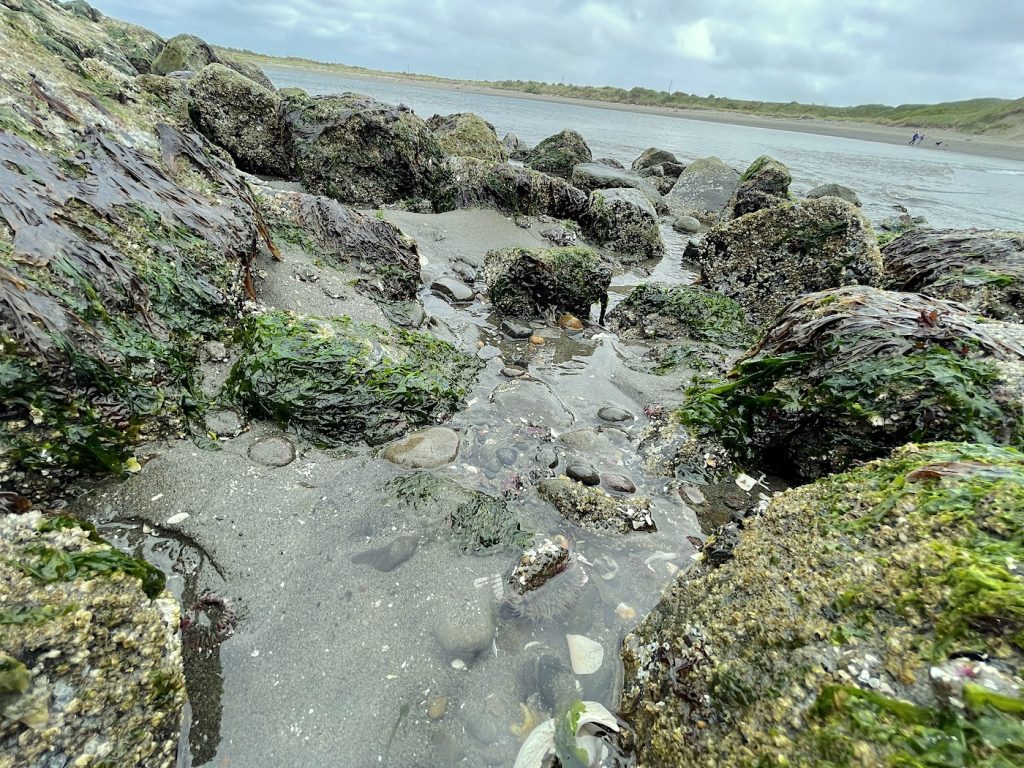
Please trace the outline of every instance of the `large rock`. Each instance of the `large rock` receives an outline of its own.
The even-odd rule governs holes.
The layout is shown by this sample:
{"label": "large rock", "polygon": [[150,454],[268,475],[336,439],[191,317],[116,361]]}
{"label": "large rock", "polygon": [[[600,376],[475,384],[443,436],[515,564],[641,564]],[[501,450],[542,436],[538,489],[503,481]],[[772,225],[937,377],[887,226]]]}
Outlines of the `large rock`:
{"label": "large rock", "polygon": [[285,151],[284,130],[279,96],[248,78],[223,65],[214,63],[202,68],[188,83],[190,114],[196,127],[214,143],[228,150],[238,166],[245,171],[280,176],[289,176],[290,164]]}
{"label": "large rock", "polygon": [[664,254],[665,248],[660,232],[656,210],[642,190],[630,188],[604,189],[591,193],[589,211],[585,221],[585,229],[588,237],[598,244],[606,246],[620,254],[620,262],[629,263],[657,258]]}
{"label": "large rock", "polygon": [[407,199],[432,199],[447,179],[443,153],[434,135],[425,122],[404,106],[395,107],[355,93],[315,97],[296,90],[283,91],[285,118],[291,140],[295,174],[308,191],[332,197],[340,201],[375,206]]}
{"label": "large rock", "polygon": [[652,147],[647,149],[638,157],[632,162],[631,167],[633,171],[639,172],[652,167],[666,164],[670,164],[674,166],[678,166],[682,164],[673,153],[665,150]]}
{"label": "large rock", "polygon": [[646,179],[633,172],[615,168],[602,163],[583,163],[574,167],[571,177],[571,183],[586,192],[591,193],[597,190],[631,188],[641,191],[655,208],[659,214],[667,214],[670,210],[658,190]]}
{"label": "large rock", "polygon": [[729,205],[731,216],[735,218],[766,208],[779,205],[789,200],[789,186],[792,179],[788,168],[780,162],[768,156],[762,156],[755,160],[740,178],[737,188]]}
{"label": "large rock", "polygon": [[845,469],[855,462],[878,457],[906,441],[965,440],[1021,446],[1024,442],[1024,327],[992,321],[981,322],[959,305],[915,294],[888,292],[859,285],[806,295],[793,302],[750,352],[737,363],[727,382],[696,385],[687,391],[681,419],[706,434],[718,435],[738,456],[783,475],[806,480]]}
{"label": "large rock", "polygon": [[591,162],[593,158],[591,150],[581,135],[575,131],[568,129],[543,140],[525,157],[524,161],[527,166],[536,170],[566,179],[571,176],[573,168],[578,164]]}
{"label": "large rock", "polygon": [[157,57],[153,60],[149,70],[152,74],[165,75],[175,72],[197,72],[207,65],[218,63],[223,64],[269,89],[273,89],[272,83],[259,67],[251,63],[219,56],[210,45],[200,38],[189,34],[180,34],[168,40]]}
{"label": "large rock", "polygon": [[860,208],[862,204],[856,192],[852,189],[843,185],[832,183],[826,183],[815,187],[808,191],[804,196],[809,199],[814,199],[826,196],[833,196],[841,198]]}
{"label": "large rock", "polygon": [[669,205],[679,213],[693,216],[704,222],[714,222],[721,218],[736,190],[740,174],[715,157],[710,157],[693,161],[679,176],[667,195]]}
{"label": "large rock", "polygon": [[608,326],[622,337],[652,340],[687,339],[718,344],[728,347],[745,349],[754,342],[754,331],[747,321],[743,308],[736,302],[718,293],[698,286],[678,285],[673,287],[653,283],[639,285],[608,314]]}
{"label": "large rock", "polygon": [[523,160],[529,153],[531,148],[514,133],[508,131],[502,140],[502,145],[510,158],[516,160]]}
{"label": "large rock", "polygon": [[882,250],[886,287],[893,290],[912,291],[963,303],[973,311],[987,317],[1024,324],[1024,232],[964,230],[939,230],[915,229],[890,242]]}
{"label": "large rock", "polygon": [[457,457],[461,442],[459,434],[453,430],[442,427],[433,427],[411,433],[400,440],[388,446],[383,453],[385,459],[399,466],[409,469],[433,469],[452,462]]}
{"label": "large rock", "polygon": [[686,257],[700,264],[705,284],[736,300],[746,308],[755,324],[771,322],[779,311],[801,294],[851,284],[878,285],[881,279],[881,258],[871,226],[855,207],[834,196],[764,209],[713,228],[699,245],[687,246]]}
{"label": "large rock", "polygon": [[579,247],[566,247],[547,249],[516,248],[492,251],[487,254],[485,265],[485,277],[492,303],[501,314],[516,317],[535,317],[552,310],[557,314],[568,312],[584,320],[590,316],[591,305],[599,301],[601,305],[601,321],[603,319],[611,277],[611,269],[590,249]]}
{"label": "large rock", "polygon": [[509,155],[503,144],[499,142],[493,125],[472,113],[459,113],[445,116],[435,115],[426,122],[434,133],[443,152],[449,155],[471,157],[486,161],[503,162],[508,160]]}
{"label": "large rock", "polygon": [[1024,665],[1024,594],[1018,565],[1024,503],[1024,456],[1015,450],[949,443],[903,447],[889,458],[776,496],[761,517],[744,524],[739,544],[718,568],[709,557],[680,576],[656,610],[624,641],[623,715],[634,729],[637,766],[835,766],[1014,765],[1024,750],[1020,716],[1024,703],[1020,671]]}
{"label": "large rock", "polygon": [[436,205],[440,211],[473,207],[490,207],[509,214],[546,215],[555,218],[582,221],[589,210],[589,198],[587,194],[564,180],[534,170],[505,163],[486,162],[471,158],[453,157],[447,163],[449,182],[447,187],[439,193]]}
{"label": "large rock", "polygon": [[99,538],[91,526],[66,517],[46,517],[34,510],[25,514],[0,514],[0,581],[3,585],[0,618],[0,763],[11,766],[92,765],[140,765],[169,768],[175,765],[182,711],[186,700],[179,629],[180,617],[177,601],[165,588],[165,575],[146,562],[125,555]]}
{"label": "large rock", "polygon": [[144,74],[150,73],[154,62],[166,44],[163,38],[146,28],[108,17],[104,17],[101,21],[101,25],[106,31],[112,42],[116,45],[138,73]]}
{"label": "large rock", "polygon": [[375,445],[404,434],[409,428],[443,420],[454,413],[472,388],[479,362],[461,353],[450,344],[423,333],[389,330],[343,318],[313,318],[276,311],[246,317],[242,330],[242,354],[231,373],[228,390],[254,415],[273,418],[305,433],[322,444],[335,445],[363,440]]}

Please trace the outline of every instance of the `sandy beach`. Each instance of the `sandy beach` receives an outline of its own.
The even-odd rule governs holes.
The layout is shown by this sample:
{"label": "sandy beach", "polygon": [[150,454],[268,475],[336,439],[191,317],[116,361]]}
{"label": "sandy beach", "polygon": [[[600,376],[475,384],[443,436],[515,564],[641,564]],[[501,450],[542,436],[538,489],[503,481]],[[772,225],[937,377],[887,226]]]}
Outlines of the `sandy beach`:
{"label": "sandy beach", "polygon": [[[270,66],[285,69],[297,69],[353,79],[412,85],[449,90],[458,90],[501,97],[570,104],[586,107],[657,115],[682,119],[815,134],[891,144],[907,144],[915,128],[889,126],[852,121],[778,118],[709,110],[691,110],[606,102],[512,91],[458,82],[394,75],[360,73],[341,71],[329,67],[297,66],[274,61]],[[929,137],[917,148],[921,151],[943,152],[948,151],[1024,162],[1024,142],[998,137],[965,134],[937,129],[926,132]],[[267,64],[262,59],[257,63]]]}

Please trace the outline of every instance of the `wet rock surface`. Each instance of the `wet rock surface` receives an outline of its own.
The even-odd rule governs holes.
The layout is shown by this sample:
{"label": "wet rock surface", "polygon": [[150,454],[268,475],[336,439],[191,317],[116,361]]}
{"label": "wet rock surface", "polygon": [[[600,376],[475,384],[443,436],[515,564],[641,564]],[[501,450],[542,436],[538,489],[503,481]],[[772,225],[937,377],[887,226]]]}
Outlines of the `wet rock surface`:
{"label": "wet rock surface", "polygon": [[600,303],[602,318],[612,271],[593,250],[580,247],[550,249],[514,249],[498,250],[488,253],[485,269],[485,277],[492,303],[501,314],[521,318],[538,316],[547,311],[569,312],[580,318],[589,318],[592,304]]}
{"label": "wet rock surface", "polygon": [[575,166],[572,171],[571,183],[589,194],[597,190],[633,188],[642,192],[659,214],[668,214],[668,207],[657,189],[648,181],[634,172],[618,169],[599,163],[584,163]]}
{"label": "wet rock surface", "polygon": [[458,455],[460,440],[458,433],[450,429],[438,427],[413,432],[401,440],[388,446],[384,451],[384,457],[389,461],[399,466],[409,469],[433,469],[453,461]]}
{"label": "wet rock surface", "polygon": [[487,161],[506,162],[509,157],[509,152],[499,140],[492,125],[473,113],[459,113],[445,116],[435,115],[428,120],[427,124],[434,133],[443,152],[449,155],[471,157]]}
{"label": "wet rock surface", "polygon": [[617,188],[597,190],[591,194],[589,211],[585,221],[584,229],[590,239],[617,252],[622,263],[631,263],[658,258],[664,254],[665,246],[661,237],[656,210],[642,191],[630,188]]}
{"label": "wet rock surface", "polygon": [[703,222],[713,223],[722,217],[738,185],[740,174],[716,157],[709,157],[694,161],[679,175],[671,189],[666,196],[669,205],[680,214],[692,216]]}
{"label": "wet rock surface", "polygon": [[534,170],[567,179],[571,176],[575,166],[584,163],[589,163],[593,158],[591,151],[584,138],[575,130],[567,129],[540,142],[524,157],[524,163]]}
{"label": "wet rock surface", "polygon": [[[611,496],[597,488],[586,486],[567,478],[554,478],[543,481],[539,486],[539,491],[543,497],[550,501],[566,519],[582,527],[599,531],[615,531],[625,533],[657,530],[651,514],[651,499],[641,497],[626,499]],[[601,481],[598,476],[594,485]]]}
{"label": "wet rock surface", "polygon": [[740,178],[736,190],[730,203],[731,217],[736,218],[766,208],[782,204],[789,201],[789,186],[792,180],[789,170],[783,163],[767,156],[761,156],[752,163]]}

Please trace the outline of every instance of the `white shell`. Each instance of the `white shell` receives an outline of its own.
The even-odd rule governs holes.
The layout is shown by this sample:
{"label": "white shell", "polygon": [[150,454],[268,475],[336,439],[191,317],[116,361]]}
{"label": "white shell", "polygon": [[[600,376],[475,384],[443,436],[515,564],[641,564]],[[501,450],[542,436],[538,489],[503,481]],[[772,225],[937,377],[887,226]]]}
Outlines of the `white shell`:
{"label": "white shell", "polygon": [[738,487],[747,493],[757,484],[757,480],[745,474],[740,474],[735,478],[735,482]]}
{"label": "white shell", "polygon": [[186,512],[181,512],[171,516],[167,519],[166,524],[173,525],[180,523],[190,517],[190,514]]}
{"label": "white shell", "polygon": [[592,674],[600,668],[603,662],[604,650],[602,645],[584,636],[567,634],[566,639],[568,646],[571,664],[574,673],[579,675]]}

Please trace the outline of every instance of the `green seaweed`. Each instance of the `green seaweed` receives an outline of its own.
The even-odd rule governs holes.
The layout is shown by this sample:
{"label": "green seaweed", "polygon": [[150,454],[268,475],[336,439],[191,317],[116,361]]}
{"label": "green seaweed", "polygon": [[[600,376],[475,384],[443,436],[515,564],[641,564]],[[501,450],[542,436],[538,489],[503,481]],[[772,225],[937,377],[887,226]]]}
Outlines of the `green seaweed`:
{"label": "green seaweed", "polygon": [[684,335],[696,341],[714,343],[733,348],[745,348],[755,341],[755,330],[746,319],[746,313],[740,304],[722,294],[696,286],[680,285],[671,287],[657,284],[640,284],[616,307],[615,316],[630,318],[630,326],[642,324],[644,319],[652,315],[660,315],[679,323],[678,335]]}
{"label": "green seaweed", "polygon": [[164,573],[144,560],[131,557],[113,547],[93,549],[76,552],[68,552],[43,545],[35,545],[24,550],[24,556],[11,563],[21,571],[44,583],[73,580],[79,578],[86,580],[117,572],[123,572],[140,580],[143,592],[152,600],[165,589],[166,577]]}
{"label": "green seaweed", "polygon": [[590,761],[587,751],[577,746],[576,737],[581,717],[585,710],[585,706],[581,701],[577,700],[567,707],[565,711],[558,713],[554,719],[555,723],[555,730],[553,739],[555,754],[559,761],[562,768],[588,768]]}
{"label": "green seaweed", "polygon": [[3,653],[0,653],[0,704],[5,696],[11,694],[17,694],[25,692],[30,687],[31,675],[23,663]]}

